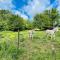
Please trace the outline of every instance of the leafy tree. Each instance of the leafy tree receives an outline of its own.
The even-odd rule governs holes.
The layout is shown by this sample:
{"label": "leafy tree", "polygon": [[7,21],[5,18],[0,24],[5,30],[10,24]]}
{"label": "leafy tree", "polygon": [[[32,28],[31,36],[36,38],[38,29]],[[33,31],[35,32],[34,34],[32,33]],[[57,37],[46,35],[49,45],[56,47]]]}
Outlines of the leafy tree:
{"label": "leafy tree", "polygon": [[51,17],[53,27],[56,25],[58,25],[59,17],[59,13],[57,9],[56,8],[52,8],[50,12],[50,19]]}
{"label": "leafy tree", "polygon": [[12,14],[10,11],[6,10],[0,10],[0,30],[6,30],[17,31],[19,28],[19,30],[23,30],[25,26],[24,25],[24,19],[21,17],[17,15]]}
{"label": "leafy tree", "polygon": [[50,29],[57,25],[58,25],[59,14],[57,10],[58,9],[52,9],[50,10],[46,10],[42,13],[38,14],[34,17],[34,22],[33,22],[35,27],[37,27],[41,29],[42,30],[47,29],[51,28]]}
{"label": "leafy tree", "polygon": [[0,30],[8,30],[8,23],[10,12],[7,10],[0,10]]}
{"label": "leafy tree", "polygon": [[23,30],[24,28],[24,24],[23,20],[24,22],[23,18],[22,18],[17,15],[12,15],[12,16],[9,21],[9,30],[13,30],[14,31],[15,30],[16,32],[19,28],[19,30]]}
{"label": "leafy tree", "polygon": [[29,29],[27,30],[32,29],[33,29],[33,22],[29,20],[25,20],[25,24],[23,25],[25,25],[25,29]]}

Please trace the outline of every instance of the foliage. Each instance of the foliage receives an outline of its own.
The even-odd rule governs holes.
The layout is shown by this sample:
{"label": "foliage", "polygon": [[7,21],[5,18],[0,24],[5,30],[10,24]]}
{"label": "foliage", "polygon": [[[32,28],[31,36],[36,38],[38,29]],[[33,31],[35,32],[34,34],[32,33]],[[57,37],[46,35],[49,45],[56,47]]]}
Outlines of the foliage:
{"label": "foliage", "polygon": [[10,11],[6,10],[0,10],[0,30],[3,31],[1,30],[6,30],[17,31],[19,28],[19,30],[23,30],[24,28],[24,19],[21,17],[17,15],[12,14]]}
{"label": "foliage", "polygon": [[27,20],[25,20],[25,28],[26,30],[33,29],[33,21]]}
{"label": "foliage", "polygon": [[20,49],[17,49],[16,44],[12,44],[12,42],[8,41],[10,42],[5,41],[3,42],[1,42],[0,45],[0,59],[5,58],[3,59],[9,60],[9,58],[12,60],[18,60],[18,59],[22,54],[23,56],[24,50],[24,49],[20,47]]}
{"label": "foliage", "polygon": [[34,18],[34,23],[33,21],[34,25],[35,26],[43,30],[44,29],[52,28],[56,26],[57,24],[58,26],[59,15],[59,11],[58,13],[57,9],[50,9],[52,10],[47,10],[40,14],[37,14]]}
{"label": "foliage", "polygon": [[[3,36],[5,37],[0,38],[0,60],[25,60],[23,59],[28,60],[47,60],[45,59],[50,60],[55,60],[52,58],[55,58],[55,55],[53,54],[52,53],[52,49],[51,44],[53,44],[56,52],[55,54],[56,54],[56,60],[59,60],[60,58],[60,47],[59,49],[60,45],[60,29],[59,32],[56,33],[56,35],[55,40],[51,40],[51,39],[46,37],[45,34],[46,36],[45,31],[35,31],[33,40],[29,40],[28,37],[28,30],[24,31],[20,31],[21,34],[22,32],[22,36],[20,36],[20,42],[18,43],[20,43],[18,51],[17,48],[17,41],[16,36],[17,38],[17,32],[6,31],[0,32],[2,35]],[[21,41],[21,38],[24,38],[24,41]]]}
{"label": "foliage", "polygon": [[19,30],[23,30],[24,28],[24,22],[23,18],[22,18],[17,15],[12,15],[12,16],[9,21],[8,24],[9,22],[9,30],[16,31],[19,29]]}

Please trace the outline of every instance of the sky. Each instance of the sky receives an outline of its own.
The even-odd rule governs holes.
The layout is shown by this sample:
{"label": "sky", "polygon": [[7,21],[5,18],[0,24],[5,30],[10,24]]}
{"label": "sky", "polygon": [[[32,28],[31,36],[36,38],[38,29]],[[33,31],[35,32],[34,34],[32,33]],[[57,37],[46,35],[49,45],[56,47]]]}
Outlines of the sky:
{"label": "sky", "polygon": [[60,10],[60,0],[0,0],[0,11],[2,9],[9,10],[13,13],[22,17],[25,19],[33,19],[33,17],[37,14],[42,12],[47,9],[56,8],[59,10]]}

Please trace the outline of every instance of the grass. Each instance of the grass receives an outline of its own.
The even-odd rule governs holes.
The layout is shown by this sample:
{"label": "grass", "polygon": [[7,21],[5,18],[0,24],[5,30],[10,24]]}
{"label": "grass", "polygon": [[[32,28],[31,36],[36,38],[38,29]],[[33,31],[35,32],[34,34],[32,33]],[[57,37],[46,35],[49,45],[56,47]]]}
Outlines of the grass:
{"label": "grass", "polygon": [[[1,49],[3,50],[0,50],[0,60],[53,60],[57,59],[55,60],[60,60],[60,31],[56,33],[56,36],[54,41],[52,38],[52,40],[48,37],[47,39],[46,35],[44,31],[37,31],[33,34],[34,38],[31,40],[29,40],[28,30],[24,30],[26,31],[20,31],[20,40],[19,44],[20,42],[19,49],[19,54],[15,53],[18,51],[16,51],[17,45],[18,39],[17,41],[18,33],[16,32],[6,31],[0,32],[0,46],[1,44],[2,48],[0,48]],[[55,49],[53,52],[52,47],[53,46],[51,46],[53,44]],[[4,49],[5,47],[6,49],[7,50]],[[16,58],[17,55],[18,58]],[[13,57],[14,55],[14,59]]]}

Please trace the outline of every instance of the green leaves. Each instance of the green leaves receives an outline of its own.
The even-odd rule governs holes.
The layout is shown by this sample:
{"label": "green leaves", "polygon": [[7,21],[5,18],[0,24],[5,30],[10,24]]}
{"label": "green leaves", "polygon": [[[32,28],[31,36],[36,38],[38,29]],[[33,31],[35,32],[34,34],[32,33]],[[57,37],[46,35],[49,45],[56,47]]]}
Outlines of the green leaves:
{"label": "green leaves", "polygon": [[58,13],[57,9],[50,9],[52,10],[47,10],[42,13],[38,14],[34,17],[34,26],[35,26],[43,30],[44,29],[52,28],[53,27],[57,25],[58,25],[59,15],[59,11]]}
{"label": "green leaves", "polygon": [[7,10],[0,10],[0,30],[3,31],[1,30],[6,30],[17,31],[19,28],[19,30],[23,30],[24,26],[24,19],[21,17],[17,15],[12,14],[12,13]]}

